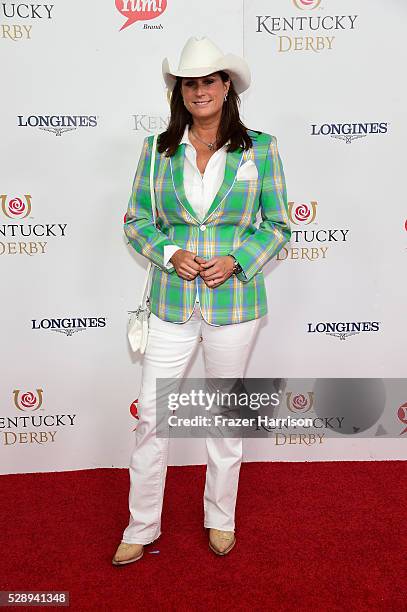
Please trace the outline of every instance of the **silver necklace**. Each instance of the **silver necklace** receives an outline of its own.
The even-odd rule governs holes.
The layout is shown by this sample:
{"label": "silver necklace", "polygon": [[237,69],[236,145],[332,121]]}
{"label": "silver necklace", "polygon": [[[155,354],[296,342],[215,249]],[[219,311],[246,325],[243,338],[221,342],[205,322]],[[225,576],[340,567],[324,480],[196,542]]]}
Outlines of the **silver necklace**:
{"label": "silver necklace", "polygon": [[190,131],[193,136],[199,141],[204,144],[211,150],[213,150],[214,149],[217,142],[217,139],[214,140],[216,141],[209,143],[208,143],[204,141],[194,133],[192,129]]}

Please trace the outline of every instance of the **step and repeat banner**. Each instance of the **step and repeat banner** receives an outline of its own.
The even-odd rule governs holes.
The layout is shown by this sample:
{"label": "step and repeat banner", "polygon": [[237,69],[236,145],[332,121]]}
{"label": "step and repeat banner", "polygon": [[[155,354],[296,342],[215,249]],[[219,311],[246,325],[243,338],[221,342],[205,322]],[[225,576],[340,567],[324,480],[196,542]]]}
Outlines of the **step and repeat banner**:
{"label": "step and repeat banner", "polygon": [[[261,324],[247,370],[247,378],[286,380],[278,389],[286,415],[314,417],[313,426],[300,435],[292,429],[270,428],[267,435],[244,440],[246,461],[294,461],[406,458],[407,394],[400,385],[383,395],[383,405],[373,416],[334,436],[316,435],[317,379],[360,379],[361,389],[368,379],[381,381],[406,377],[406,306],[407,212],[405,196],[406,93],[404,36],[407,17],[405,0],[196,0],[106,0],[90,3],[73,0],[47,2],[0,2],[0,67],[2,88],[0,190],[0,235],[2,363],[0,381],[0,469],[2,474],[128,466],[137,427],[142,358],[131,355],[126,336],[127,312],[138,305],[148,262],[129,247],[123,232],[123,219],[144,137],[166,129],[169,111],[160,63],[167,55],[177,66],[180,52],[189,36],[209,36],[223,51],[245,56],[252,70],[252,87],[242,95],[241,114],[246,126],[276,135],[286,177],[293,238],[264,269],[270,311]],[[207,458],[203,439],[173,439],[169,464],[204,463]],[[188,369],[187,377],[205,376],[201,344]]]}

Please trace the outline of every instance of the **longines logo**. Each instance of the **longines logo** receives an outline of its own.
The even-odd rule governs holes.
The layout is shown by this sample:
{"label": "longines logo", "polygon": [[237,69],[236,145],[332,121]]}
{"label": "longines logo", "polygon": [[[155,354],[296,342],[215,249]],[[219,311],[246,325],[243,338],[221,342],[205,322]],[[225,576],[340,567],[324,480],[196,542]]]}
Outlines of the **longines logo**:
{"label": "longines logo", "polygon": [[311,333],[324,334],[338,338],[341,340],[345,340],[349,337],[355,335],[366,332],[380,332],[380,322],[374,321],[363,321],[361,322],[328,322],[308,323],[307,333]]}
{"label": "longines logo", "polygon": [[[10,197],[5,193],[0,196],[2,214],[6,217],[7,223],[0,224],[0,255],[24,255],[33,256],[39,254],[45,254],[48,244],[48,240],[44,240],[38,241],[37,238],[65,238],[66,232],[67,224],[58,223],[25,223],[17,222],[27,219],[31,213],[32,209],[32,197],[30,194],[20,195],[14,195]],[[30,238],[30,240],[21,240],[24,238]]]}
{"label": "longines logo", "polygon": [[[8,20],[11,19],[15,21],[24,20],[36,20],[40,19],[51,20],[53,17],[54,4],[50,4],[34,3],[36,4],[4,2],[0,4],[0,17]],[[31,40],[33,25],[25,25],[25,23],[13,23],[7,22],[0,25],[0,39],[10,40],[14,42],[21,40]]]}
{"label": "longines logo", "polygon": [[[345,243],[349,236],[349,229],[323,229],[325,228],[312,229],[308,227],[312,224],[319,225],[315,222],[317,217],[318,205],[317,201],[311,201],[308,203],[296,203],[291,201],[287,203],[290,221],[293,226],[289,246],[282,247],[276,257],[276,261],[288,260],[313,261],[325,259],[337,243]],[[306,229],[300,229],[303,225]],[[294,244],[299,246],[290,246]]]}
{"label": "longines logo", "polygon": [[[149,21],[160,17],[167,8],[167,0],[115,0],[116,8],[126,20],[120,29],[120,31],[124,29],[138,21]],[[143,28],[146,29],[163,29],[162,24],[154,24],[152,25],[144,23]]]}
{"label": "longines logo", "polygon": [[32,115],[25,117],[22,115],[18,115],[18,127],[33,127],[45,131],[51,132],[57,136],[61,136],[63,133],[75,130],[79,128],[92,128],[97,127],[97,117],[92,115],[49,115]]}
{"label": "longines logo", "polygon": [[[26,413],[23,415],[0,417],[0,424],[1,438],[3,446],[12,446],[22,444],[37,444],[42,445],[55,442],[55,438],[59,428],[68,426],[73,428],[76,414],[44,414],[43,399],[43,389],[38,388],[34,391],[25,391],[23,392],[19,389],[14,389],[12,393],[14,407],[20,412]],[[39,410],[38,414],[35,412]]]}
{"label": "longines logo", "polygon": [[106,327],[106,317],[81,317],[83,318],[76,317],[70,318],[45,318],[40,320],[34,319],[31,320],[32,330],[47,330],[63,334],[67,336],[73,336],[75,333],[88,330],[90,328],[99,328]]}
{"label": "longines logo", "polygon": [[320,0],[292,0],[292,6],[300,11],[301,15],[286,17],[267,15],[256,15],[256,32],[276,36],[276,51],[281,53],[292,52],[305,52],[318,53],[332,50],[336,44],[337,34],[345,30],[354,30],[358,15],[328,15],[314,14],[322,9]]}
{"label": "longines logo", "polygon": [[342,140],[347,144],[351,144],[353,140],[360,139],[372,134],[386,134],[388,131],[388,122],[382,122],[380,123],[355,123],[319,124],[321,125],[313,124],[311,126],[311,136],[327,136]]}
{"label": "longines logo", "polygon": [[133,130],[137,131],[154,132],[158,130],[167,130],[169,122],[169,116],[165,117],[154,115],[135,114],[137,115],[133,115],[134,124]]}

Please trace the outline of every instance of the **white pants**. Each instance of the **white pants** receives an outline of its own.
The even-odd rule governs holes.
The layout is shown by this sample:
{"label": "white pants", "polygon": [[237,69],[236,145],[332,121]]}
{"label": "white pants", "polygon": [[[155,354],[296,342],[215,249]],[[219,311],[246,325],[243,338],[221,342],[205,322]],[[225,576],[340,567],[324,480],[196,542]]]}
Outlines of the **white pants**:
{"label": "white pants", "polygon": [[[182,378],[197,345],[202,337],[206,377],[237,378],[243,377],[253,341],[261,319],[235,324],[216,326],[210,325],[203,318],[197,302],[194,311],[187,322],[178,324],[161,320],[151,312],[150,316],[148,341],[144,357],[141,388],[139,399],[139,418],[135,434],[135,447],[130,460],[130,489],[129,498],[130,520],[121,540],[127,543],[149,544],[161,535],[161,517],[167,465],[169,439],[155,436],[156,418],[156,378]],[[208,457],[204,495],[204,527],[235,531],[234,517],[242,452],[242,438],[211,438],[207,437],[206,444]]]}

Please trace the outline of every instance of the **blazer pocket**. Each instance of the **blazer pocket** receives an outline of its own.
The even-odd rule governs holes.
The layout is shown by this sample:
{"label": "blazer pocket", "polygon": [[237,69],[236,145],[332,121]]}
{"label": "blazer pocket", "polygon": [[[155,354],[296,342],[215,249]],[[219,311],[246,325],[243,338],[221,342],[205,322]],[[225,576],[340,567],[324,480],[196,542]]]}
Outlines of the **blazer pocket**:
{"label": "blazer pocket", "polygon": [[258,180],[258,173],[257,168],[255,164],[252,160],[249,160],[241,166],[237,172],[236,177],[236,181],[245,180]]}

